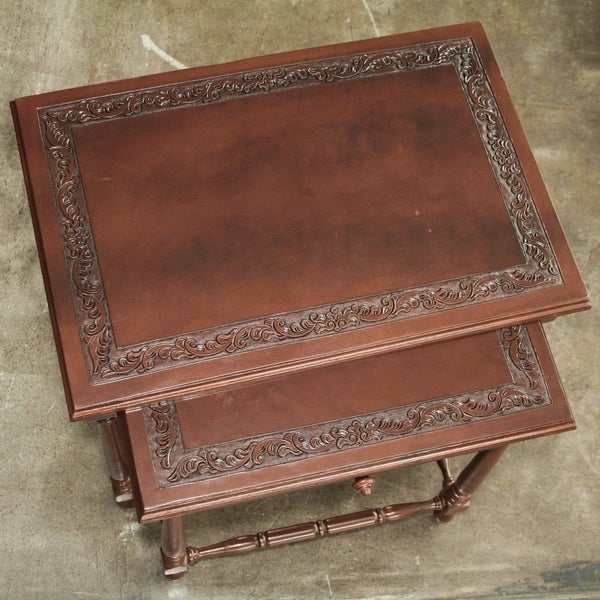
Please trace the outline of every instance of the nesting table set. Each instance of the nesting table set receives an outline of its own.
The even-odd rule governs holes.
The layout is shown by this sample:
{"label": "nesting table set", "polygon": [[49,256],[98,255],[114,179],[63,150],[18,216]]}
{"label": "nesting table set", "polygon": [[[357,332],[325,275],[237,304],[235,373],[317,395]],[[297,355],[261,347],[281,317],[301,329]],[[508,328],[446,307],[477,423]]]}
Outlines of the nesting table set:
{"label": "nesting table set", "polygon": [[[429,510],[442,522],[463,508],[510,443],[575,427],[540,322],[591,306],[482,27],[471,23],[19,98],[11,104],[69,410],[72,420],[97,419],[117,503],[135,507],[141,522],[163,521],[162,554],[165,576],[175,579],[204,558],[267,548],[398,520]],[[326,518],[199,547],[187,546],[183,517],[193,512],[348,479],[360,493],[371,494],[376,472],[437,460],[442,473],[440,492],[434,498]],[[448,457],[478,452],[455,480],[450,472]]]}

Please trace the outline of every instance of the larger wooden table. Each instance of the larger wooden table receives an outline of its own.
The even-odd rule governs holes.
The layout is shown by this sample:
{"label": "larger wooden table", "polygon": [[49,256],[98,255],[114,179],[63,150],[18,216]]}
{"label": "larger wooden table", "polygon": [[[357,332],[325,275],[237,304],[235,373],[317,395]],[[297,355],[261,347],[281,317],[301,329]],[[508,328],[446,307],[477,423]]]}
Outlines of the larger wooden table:
{"label": "larger wooden table", "polygon": [[[166,519],[163,552],[168,576],[178,576],[203,552],[185,554],[181,516],[187,512],[370,472],[473,450],[483,450],[456,487],[442,461],[445,493],[425,506],[444,514],[463,505],[508,442],[572,427],[573,423],[539,325],[520,325],[590,307],[588,298],[481,25],[467,24],[21,98],[12,107],[71,418],[100,418],[114,491],[121,504],[136,503],[141,520]],[[300,538],[325,532],[323,524],[296,532]],[[377,522],[406,512],[374,513]],[[369,491],[371,480],[359,479],[358,488]],[[295,529],[280,539],[293,541]]]}

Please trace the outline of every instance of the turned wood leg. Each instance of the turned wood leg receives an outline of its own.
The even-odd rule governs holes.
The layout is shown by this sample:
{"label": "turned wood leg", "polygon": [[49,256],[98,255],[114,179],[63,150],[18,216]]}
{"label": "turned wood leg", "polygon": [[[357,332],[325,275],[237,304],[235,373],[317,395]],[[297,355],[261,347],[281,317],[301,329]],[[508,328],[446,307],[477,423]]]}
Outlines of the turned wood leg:
{"label": "turned wood leg", "polygon": [[444,486],[439,495],[443,508],[435,511],[435,517],[439,522],[449,522],[455,513],[468,508],[473,494],[480,486],[504,453],[506,446],[479,452],[462,471],[455,482],[450,483],[451,479],[446,463],[445,468],[440,465],[444,474]]}
{"label": "turned wood leg", "polygon": [[174,517],[162,521],[162,531],[161,552],[164,570],[164,575],[168,578],[173,580],[181,578],[187,572],[187,561],[186,544],[183,517]]}
{"label": "turned wood leg", "polygon": [[437,463],[441,471],[442,471],[443,479],[442,489],[446,489],[455,483],[450,471],[450,468],[448,459],[442,459],[437,461]]}
{"label": "turned wood leg", "polygon": [[133,496],[131,482],[129,475],[122,459],[122,455],[119,440],[119,435],[117,427],[117,419],[113,416],[98,421],[98,424],[105,458],[116,502],[123,508],[131,508],[133,505]]}

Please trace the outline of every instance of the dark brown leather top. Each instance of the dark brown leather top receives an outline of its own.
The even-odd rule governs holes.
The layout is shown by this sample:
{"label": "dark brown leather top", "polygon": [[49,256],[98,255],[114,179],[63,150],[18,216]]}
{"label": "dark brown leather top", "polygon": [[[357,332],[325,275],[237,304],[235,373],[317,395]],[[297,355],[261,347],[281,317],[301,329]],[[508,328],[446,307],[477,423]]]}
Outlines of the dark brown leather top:
{"label": "dark brown leather top", "polygon": [[12,105],[71,415],[79,419],[165,398],[175,398],[398,348],[414,346],[589,307],[589,301],[481,26],[467,24],[81,88],[18,99]]}

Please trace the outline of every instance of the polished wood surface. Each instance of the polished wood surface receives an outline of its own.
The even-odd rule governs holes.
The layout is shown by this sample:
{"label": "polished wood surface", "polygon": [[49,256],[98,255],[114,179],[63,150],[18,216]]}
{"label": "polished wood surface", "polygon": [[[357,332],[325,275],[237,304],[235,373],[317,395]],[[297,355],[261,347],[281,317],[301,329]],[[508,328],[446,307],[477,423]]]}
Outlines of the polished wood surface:
{"label": "polished wood surface", "polygon": [[118,430],[119,426],[116,417],[103,418],[98,420],[98,427],[105,458],[107,470],[110,478],[115,500],[122,508],[129,508],[133,507],[133,494],[130,476],[127,468],[125,465],[126,460],[124,457],[126,450],[123,445],[123,437]]}
{"label": "polished wood surface", "polygon": [[411,517],[420,513],[433,511],[439,522],[451,521],[453,514],[469,507],[471,496],[478,489],[507,448],[503,446],[478,453],[459,475],[457,482],[447,486],[445,478],[441,492],[431,500],[403,503],[336,516],[317,521],[288,526],[259,533],[255,535],[244,535],[204,547],[187,547],[187,564],[192,565],[208,558],[240,554],[262,549],[267,549],[342,533],[347,533],[386,523],[391,523]]}
{"label": "polished wood surface", "polygon": [[[414,363],[411,353],[421,354],[422,348],[392,352],[377,370],[370,358],[351,362],[354,374],[344,385],[347,364],[306,372],[303,380],[311,396],[289,386],[285,378],[246,388],[239,403],[239,389],[174,403],[167,402],[129,410],[122,416],[131,449],[131,462],[135,465],[137,510],[141,521],[150,521],[326,483],[370,476],[391,468],[441,459],[471,451],[485,450],[532,437],[572,429],[575,425],[539,323],[472,337],[466,346],[463,340],[452,340],[427,349],[437,360]],[[416,395],[415,382],[445,378],[452,373],[457,355],[470,367],[451,394],[445,393]],[[439,518],[452,513],[473,492],[459,480],[455,486],[443,459],[440,463],[449,500]],[[323,406],[323,415],[335,415],[334,420],[306,421],[301,408],[314,402]],[[362,380],[362,404],[346,401],[356,380]],[[380,397],[387,394],[392,389],[398,401],[380,404]],[[272,418],[271,413],[284,409],[287,397],[286,419]],[[210,412],[201,410],[211,402],[222,410]],[[505,374],[504,378],[488,380],[486,373]],[[497,350],[490,353],[490,340],[494,342]],[[387,367],[386,361],[397,366],[396,371]]]}
{"label": "polished wood surface", "polygon": [[403,348],[414,347],[588,308],[590,303],[481,25],[467,24],[75,89],[18,99],[12,107],[70,413],[73,419],[96,417],[142,404],[170,401]]}
{"label": "polished wood surface", "polygon": [[72,130],[81,173],[86,185],[86,198],[118,346],[128,346],[239,322],[321,306],[476,273],[488,272],[523,263],[523,256],[460,83],[453,68],[424,70],[339,82],[334,85],[286,90],[283,94],[256,95],[224,102],[97,123]]}
{"label": "polished wood surface", "polygon": [[[165,576],[177,579],[196,561],[346,532],[432,510],[440,522],[467,508],[474,493],[510,443],[575,427],[539,321],[591,306],[481,25],[473,23],[27,97],[11,104],[71,418],[97,418],[116,501],[125,507],[134,502],[141,521],[164,520],[161,548]],[[393,505],[240,537],[207,547],[187,547],[183,516],[192,512],[347,479],[357,492],[370,496],[377,472],[436,459],[443,475],[442,490],[431,500]],[[455,480],[449,471],[449,456],[479,452]]]}
{"label": "polished wood surface", "polygon": [[[489,333],[452,340],[450,352],[448,344],[436,344],[410,349],[399,353],[390,353],[313,370],[308,373],[300,373],[197,397],[189,401],[183,400],[176,403],[184,446],[188,448],[204,446],[338,420],[348,416],[386,410],[443,397],[450,397],[470,390],[491,389],[511,380],[511,374],[496,333]],[[471,361],[464,357],[480,356],[487,368],[474,369]],[[203,421],[212,423],[210,428],[196,426]],[[224,415],[236,415],[236,418],[224,418]]]}
{"label": "polished wood surface", "polygon": [[174,580],[181,578],[187,570],[186,542],[184,525],[182,517],[174,517],[163,522],[161,544],[161,552],[165,576]]}

